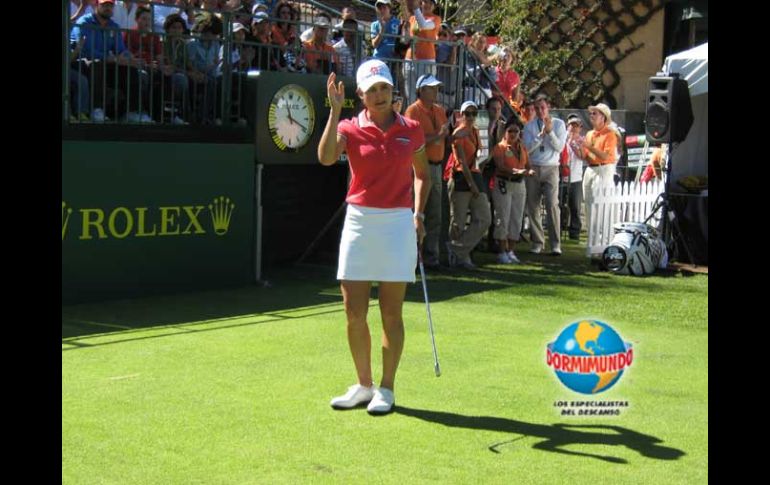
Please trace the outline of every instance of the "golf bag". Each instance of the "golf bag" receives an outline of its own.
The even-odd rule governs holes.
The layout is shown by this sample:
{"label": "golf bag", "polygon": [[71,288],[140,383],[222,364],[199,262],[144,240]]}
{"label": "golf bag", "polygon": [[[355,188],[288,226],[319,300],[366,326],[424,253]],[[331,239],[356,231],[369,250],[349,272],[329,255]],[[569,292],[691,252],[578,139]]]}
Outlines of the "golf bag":
{"label": "golf bag", "polygon": [[664,242],[659,238],[656,230],[648,224],[640,223],[623,222],[613,225],[614,236],[610,244],[603,252],[604,265],[611,271],[620,274],[640,275],[653,273],[656,268],[665,268],[668,263],[668,255]]}

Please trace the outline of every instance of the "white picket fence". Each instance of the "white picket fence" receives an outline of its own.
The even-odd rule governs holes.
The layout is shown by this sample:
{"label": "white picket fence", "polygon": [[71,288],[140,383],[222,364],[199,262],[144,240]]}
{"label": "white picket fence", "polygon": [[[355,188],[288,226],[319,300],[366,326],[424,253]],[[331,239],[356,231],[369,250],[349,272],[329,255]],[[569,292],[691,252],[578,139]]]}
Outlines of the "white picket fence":
{"label": "white picket fence", "polygon": [[[586,209],[591,211],[591,223],[588,229],[587,256],[589,257],[593,254],[601,254],[609,244],[613,236],[613,225],[620,222],[643,222],[649,216],[658,197],[664,190],[664,184],[660,181],[656,180],[647,183],[631,182],[614,186],[595,187],[594,202]],[[655,227],[659,224],[660,212],[647,223]]]}

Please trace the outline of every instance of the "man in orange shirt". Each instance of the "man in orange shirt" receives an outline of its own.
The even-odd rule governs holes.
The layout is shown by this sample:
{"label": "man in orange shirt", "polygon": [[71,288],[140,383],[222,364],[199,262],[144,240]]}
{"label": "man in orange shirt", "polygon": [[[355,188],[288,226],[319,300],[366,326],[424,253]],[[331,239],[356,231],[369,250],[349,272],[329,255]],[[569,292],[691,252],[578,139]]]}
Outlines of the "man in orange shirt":
{"label": "man in orange shirt", "polygon": [[411,103],[415,98],[415,94],[410,88],[422,74],[436,74],[436,42],[422,41],[418,39],[425,39],[437,42],[442,21],[441,17],[433,13],[436,4],[435,0],[407,0],[407,9],[413,13],[408,22],[408,32],[404,32],[408,42],[414,41],[413,46],[408,49],[405,56],[404,69],[404,80],[407,102]]}
{"label": "man in orange shirt", "polygon": [[432,186],[430,190],[425,211],[425,220],[426,234],[423,244],[423,255],[425,266],[429,268],[439,268],[439,251],[440,233],[442,222],[442,186],[443,163],[445,152],[445,141],[449,131],[449,125],[444,109],[436,103],[439,87],[443,84],[437,78],[429,74],[420,77],[416,84],[416,89],[418,100],[409,106],[405,113],[405,117],[418,121],[425,135],[426,151],[430,167]]}
{"label": "man in orange shirt", "polygon": [[617,160],[617,138],[615,133],[608,125],[612,122],[610,109],[605,103],[600,103],[595,106],[589,106],[589,115],[593,130],[589,131],[586,136],[577,146],[573,147],[576,153],[581,153],[587,165],[583,180],[583,189],[586,212],[587,227],[590,234],[591,228],[591,217],[590,208],[594,200],[594,190],[604,186],[612,185],[614,180],[615,165]]}
{"label": "man in orange shirt", "polygon": [[303,54],[308,73],[319,74],[329,74],[336,69],[338,63],[336,53],[333,47],[326,42],[327,35],[331,24],[326,18],[319,16],[316,21],[313,31],[313,37],[308,41],[302,43]]}

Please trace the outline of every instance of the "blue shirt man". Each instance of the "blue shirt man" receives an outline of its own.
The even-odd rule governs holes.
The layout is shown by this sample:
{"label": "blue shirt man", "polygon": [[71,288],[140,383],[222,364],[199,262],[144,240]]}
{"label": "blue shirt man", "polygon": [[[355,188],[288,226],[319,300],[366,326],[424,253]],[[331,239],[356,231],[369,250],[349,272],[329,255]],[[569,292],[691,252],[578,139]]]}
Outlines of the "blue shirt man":
{"label": "blue shirt man", "polygon": [[[392,35],[399,35],[400,21],[396,18],[391,16],[391,4],[390,0],[377,0],[375,5],[377,10],[377,20],[371,24],[370,31],[372,40],[372,44],[374,48],[373,57],[381,59],[391,58],[395,58],[395,52],[396,38]],[[376,38],[381,34],[380,40]]]}
{"label": "blue shirt man", "polygon": [[106,17],[106,23],[102,24],[97,17],[98,9],[97,12],[85,15],[79,19],[73,27],[70,36],[71,48],[75,48],[82,39],[83,41],[79,56],[80,58],[93,59],[105,59],[109,57],[126,53],[127,49],[125,45],[120,31],[114,30],[102,30],[99,28],[110,29],[120,29],[119,24]]}

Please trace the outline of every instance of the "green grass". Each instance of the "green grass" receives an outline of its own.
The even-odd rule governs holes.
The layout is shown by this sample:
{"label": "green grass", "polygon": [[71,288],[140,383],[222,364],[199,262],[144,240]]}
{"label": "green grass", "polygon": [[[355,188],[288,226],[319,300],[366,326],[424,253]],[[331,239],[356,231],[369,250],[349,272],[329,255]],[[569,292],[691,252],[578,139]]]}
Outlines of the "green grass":
{"label": "green grass", "polygon": [[[707,483],[708,466],[708,276],[622,277],[596,271],[573,242],[567,244],[562,258],[521,253],[523,266],[493,265],[493,254],[479,254],[482,271],[434,275],[427,280],[443,376],[435,378],[421,285],[410,285],[404,310],[407,340],[396,384],[397,413],[372,418],[363,409],[334,412],[327,403],[355,380],[348,350],[340,294],[333,267],[307,266],[268,274],[273,285],[62,307],[62,482],[66,484],[97,483],[399,483]],[[569,323],[580,318],[597,318],[610,324],[635,347],[635,360],[617,385],[594,399],[629,401],[630,407],[617,417],[562,417],[553,405],[556,400],[585,399],[563,387],[544,363],[545,347]],[[375,375],[379,378],[381,321],[374,298],[370,311]]]}

